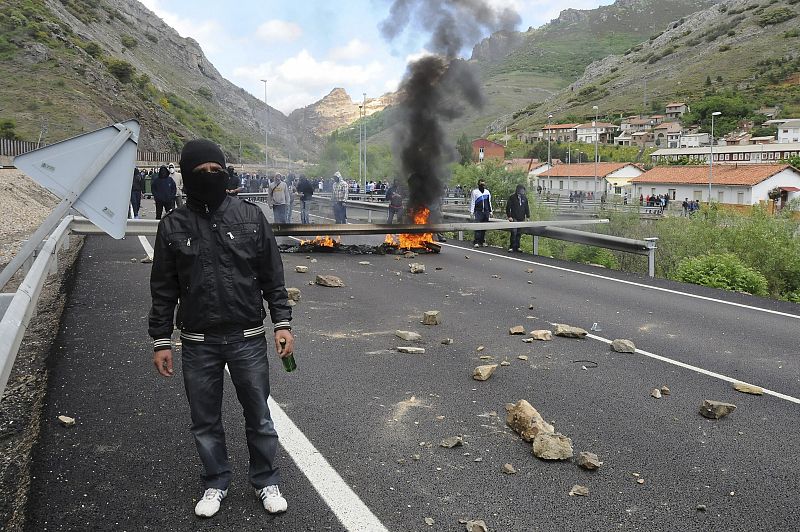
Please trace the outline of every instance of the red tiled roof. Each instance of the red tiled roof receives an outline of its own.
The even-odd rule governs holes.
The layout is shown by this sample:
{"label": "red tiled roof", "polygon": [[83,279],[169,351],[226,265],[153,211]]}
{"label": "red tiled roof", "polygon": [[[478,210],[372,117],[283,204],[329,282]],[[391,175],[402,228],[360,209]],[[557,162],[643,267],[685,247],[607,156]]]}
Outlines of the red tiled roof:
{"label": "red tiled roof", "polygon": [[592,129],[596,127],[599,128],[614,128],[619,127],[611,123],[606,123],[597,121],[596,125],[592,125],[592,123],[587,123],[581,124],[574,126],[578,129]]}
{"label": "red tiled roof", "polygon": [[567,129],[571,129],[575,128],[578,124],[551,124],[550,126],[546,125],[542,126],[542,130],[547,131],[548,129],[550,130]]}
{"label": "red tiled roof", "polygon": [[670,107],[685,106],[686,104],[682,102],[679,102],[675,103],[671,103],[666,106],[668,108]]}
{"label": "red tiled roof", "polygon": [[599,177],[604,177],[618,170],[627,166],[639,166],[629,163],[601,162],[597,163],[597,174],[595,174],[595,164],[592,162],[588,163],[568,164],[560,164],[541,174],[540,177],[593,177],[596,175]]}
{"label": "red tiled roof", "polygon": [[[753,164],[743,165],[715,164],[713,168],[713,178],[712,183],[716,185],[743,186],[753,186],[790,167],[800,176],[800,171],[787,164]],[[709,184],[709,167],[705,165],[688,165],[686,166],[658,166],[631,180],[631,183],[695,184]]]}

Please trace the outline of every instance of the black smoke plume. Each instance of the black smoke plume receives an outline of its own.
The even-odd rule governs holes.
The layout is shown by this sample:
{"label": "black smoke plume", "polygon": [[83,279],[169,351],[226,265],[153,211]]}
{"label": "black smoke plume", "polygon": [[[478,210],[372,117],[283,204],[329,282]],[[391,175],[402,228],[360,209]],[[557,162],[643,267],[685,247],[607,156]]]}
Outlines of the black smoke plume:
{"label": "black smoke plume", "polygon": [[386,39],[393,40],[410,24],[432,34],[427,47],[432,54],[410,63],[400,87],[402,99],[399,105],[394,151],[399,160],[402,174],[407,177],[409,189],[409,207],[414,211],[420,208],[436,206],[443,190],[447,164],[456,158],[456,148],[449,142],[443,124],[462,115],[465,103],[477,108],[483,105],[483,96],[479,80],[468,64],[456,58],[464,47],[478,41],[485,32],[514,29],[520,21],[518,14],[510,9],[495,10],[484,0],[394,0],[389,17],[381,23],[381,31]]}

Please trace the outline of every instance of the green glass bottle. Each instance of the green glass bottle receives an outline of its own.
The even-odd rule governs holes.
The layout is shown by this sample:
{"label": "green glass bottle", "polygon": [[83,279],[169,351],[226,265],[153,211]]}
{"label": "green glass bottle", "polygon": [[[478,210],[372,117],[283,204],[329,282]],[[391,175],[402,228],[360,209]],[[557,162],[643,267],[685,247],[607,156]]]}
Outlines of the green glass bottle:
{"label": "green glass bottle", "polygon": [[[289,356],[281,358],[282,363],[284,368],[286,372],[290,372],[294,371],[297,367],[293,354]],[[282,348],[285,348],[286,340],[282,338],[279,342]]]}

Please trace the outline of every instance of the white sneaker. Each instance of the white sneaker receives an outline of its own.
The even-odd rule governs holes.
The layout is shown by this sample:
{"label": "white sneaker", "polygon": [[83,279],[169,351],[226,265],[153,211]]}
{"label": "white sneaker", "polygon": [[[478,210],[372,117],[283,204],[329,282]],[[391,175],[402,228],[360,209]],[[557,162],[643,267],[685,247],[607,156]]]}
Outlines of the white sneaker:
{"label": "white sneaker", "polygon": [[226,497],[228,490],[223,490],[215,488],[207,488],[202,497],[195,506],[195,514],[200,517],[211,517],[217,513],[220,508],[221,501]]}
{"label": "white sneaker", "polygon": [[271,485],[260,489],[255,490],[256,495],[260,498],[265,509],[268,513],[273,514],[285,512],[287,510],[288,504],[285,498],[281,494],[278,485]]}
{"label": "white sneaker", "polygon": [[480,244],[476,243],[474,244],[474,248],[479,248],[480,246]]}
{"label": "white sneaker", "polygon": [[512,252],[515,250],[512,248],[508,248],[508,252]]}
{"label": "white sneaker", "polygon": [[484,247],[488,247],[488,243],[484,243],[486,242],[482,243],[483,248]]}

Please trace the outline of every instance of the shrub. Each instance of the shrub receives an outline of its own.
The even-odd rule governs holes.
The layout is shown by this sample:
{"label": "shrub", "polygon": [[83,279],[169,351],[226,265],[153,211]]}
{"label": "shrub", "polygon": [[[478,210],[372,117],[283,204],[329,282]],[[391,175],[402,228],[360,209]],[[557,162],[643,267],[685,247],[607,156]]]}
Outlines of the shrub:
{"label": "shrub", "polygon": [[137,46],[138,42],[136,39],[131,36],[127,35],[123,35],[120,40],[123,46],[129,49],[135,48]]}
{"label": "shrub", "polygon": [[146,33],[146,38],[151,42],[155,44],[159,41],[158,40],[157,36],[152,33],[148,33],[150,32]]}
{"label": "shrub", "polygon": [[763,296],[768,295],[768,283],[766,277],[755,269],[745,266],[737,256],[729,253],[723,254],[714,254],[693,258],[686,258],[679,264],[675,276],[675,280],[716,288],[738,291]]}
{"label": "shrub", "polygon": [[19,138],[15,131],[16,124],[14,120],[5,119],[0,121],[0,138],[14,140],[18,140]]}
{"label": "shrub", "polygon": [[89,55],[94,58],[99,58],[102,53],[102,49],[96,42],[92,41],[87,43],[83,47],[84,51]]}
{"label": "shrub", "polygon": [[208,88],[204,86],[201,86],[201,87],[197,89],[197,93],[206,100],[211,101],[213,97],[213,95],[212,91]]}
{"label": "shrub", "polygon": [[770,25],[781,23],[796,17],[797,15],[791,8],[785,7],[779,7],[770,9],[759,15],[757,22],[760,26],[764,27]]}
{"label": "shrub", "polygon": [[111,74],[123,83],[129,83],[132,81],[135,71],[134,67],[129,62],[117,59],[111,58],[104,62],[107,68]]}

